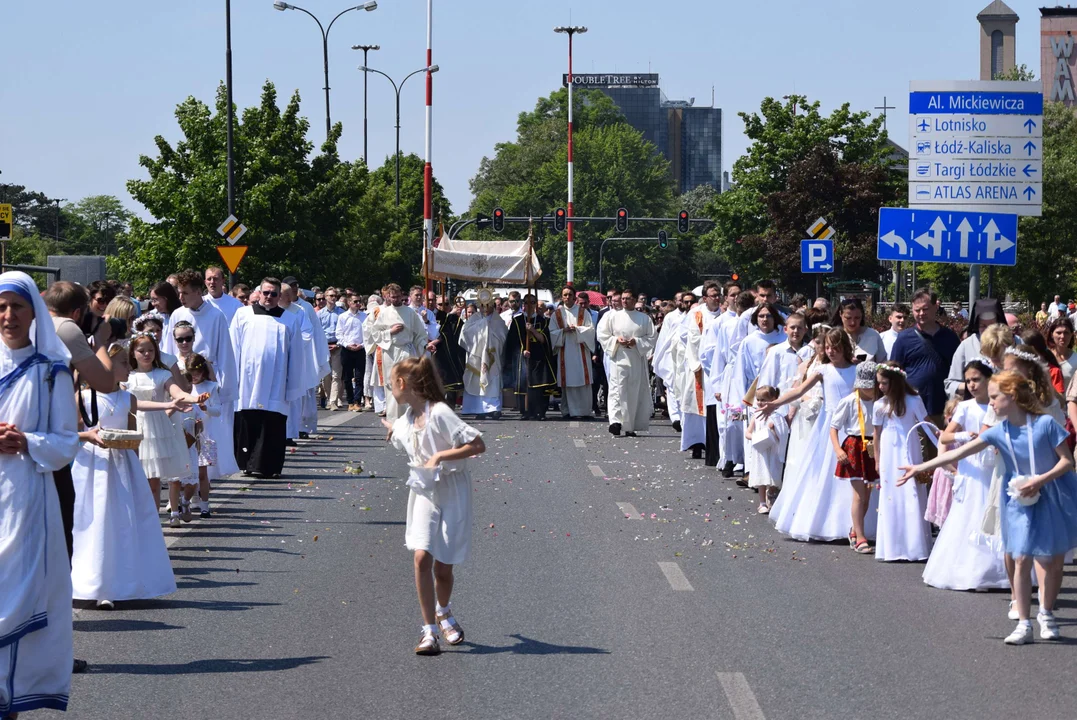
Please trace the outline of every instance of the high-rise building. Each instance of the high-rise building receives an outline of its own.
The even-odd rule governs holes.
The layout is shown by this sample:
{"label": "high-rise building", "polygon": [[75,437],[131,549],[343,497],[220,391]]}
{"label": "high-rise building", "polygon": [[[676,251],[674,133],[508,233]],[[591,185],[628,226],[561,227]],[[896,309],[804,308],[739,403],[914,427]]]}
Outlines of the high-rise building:
{"label": "high-rise building", "polygon": [[[694,98],[687,101],[670,101],[659,87],[658,73],[616,74],[573,74],[574,88],[598,89],[611,98],[621,110],[628,123],[640,131],[645,139],[654,144],[670,163],[670,169],[678,192],[685,192],[701,185],[709,185],[719,192],[723,191],[722,174],[722,112],[720,108],[696,106]],[[562,80],[567,85],[567,74]]]}

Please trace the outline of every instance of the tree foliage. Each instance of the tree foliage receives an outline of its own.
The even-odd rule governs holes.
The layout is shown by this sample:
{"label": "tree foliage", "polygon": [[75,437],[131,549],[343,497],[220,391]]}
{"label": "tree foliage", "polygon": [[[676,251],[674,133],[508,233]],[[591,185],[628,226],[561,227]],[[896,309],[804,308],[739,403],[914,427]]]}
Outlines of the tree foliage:
{"label": "tree foliage", "polygon": [[[673,214],[672,184],[666,159],[627,122],[611,99],[597,90],[574,91],[574,216],[612,217],[618,207],[629,208],[630,217],[661,217]],[[561,89],[538,101],[533,111],[519,114],[516,141],[497,144],[493,158],[484,158],[470,185],[474,196],[469,212],[473,216],[501,206],[509,217],[540,217],[566,205],[567,171],[567,89]],[[654,241],[610,240],[606,243],[603,267],[607,285],[630,285],[655,293],[669,293],[694,273],[692,258],[694,250],[692,241],[671,242],[665,251]],[[615,235],[611,223],[578,223],[574,225],[574,272],[577,286],[583,287],[583,280],[598,278],[598,258],[602,241]],[[537,247],[544,274],[543,283],[552,287],[565,281],[567,252],[565,236],[547,232]],[[625,237],[654,237],[660,226],[634,222]],[[507,225],[505,236],[524,238],[527,231],[522,225]],[[498,236],[485,231],[474,236],[492,238]]]}
{"label": "tree foliage", "polygon": [[[393,249],[395,233],[414,224],[414,204],[395,208],[392,188],[374,180],[362,162],[341,162],[336,150],[342,127],[338,123],[316,156],[306,134],[310,123],[300,115],[300,98],[296,92],[281,110],[273,83],[264,84],[260,104],[237,115],[234,133],[236,215],[248,229],[242,241],[250,247],[237,275],[254,281],[265,275],[296,275],[305,284],[379,284],[391,276],[398,283],[416,279],[423,257],[406,245]],[[226,102],[223,85],[218,91],[214,110],[191,96],[177,107],[176,116],[183,138],[174,144],[156,136],[157,156],[139,158],[149,178],[128,181],[128,191],[155,218],[151,223],[135,218],[110,266],[111,273],[144,285],[159,280],[179,268],[218,264],[216,227],[227,217]],[[408,174],[410,194],[414,172]]]}
{"label": "tree foliage", "polygon": [[[868,112],[853,112],[846,103],[826,117],[819,112],[820,102],[809,103],[804,96],[790,96],[786,102],[768,97],[762,101],[759,113],[739,113],[751,143],[746,154],[733,163],[733,188],[715,197],[707,209],[716,226],[708,236],[716,252],[727,259],[734,269],[750,278],[775,277],[788,287],[799,287],[805,283],[799,272],[799,243],[807,226],[819,216],[825,216],[838,230],[837,254],[844,267],[843,276],[874,280],[880,271],[874,262],[875,232],[868,227],[877,220],[878,206],[903,204],[905,178],[890,169],[894,150],[882,128],[882,118],[871,119]],[[860,207],[858,203],[873,203],[872,207]]]}

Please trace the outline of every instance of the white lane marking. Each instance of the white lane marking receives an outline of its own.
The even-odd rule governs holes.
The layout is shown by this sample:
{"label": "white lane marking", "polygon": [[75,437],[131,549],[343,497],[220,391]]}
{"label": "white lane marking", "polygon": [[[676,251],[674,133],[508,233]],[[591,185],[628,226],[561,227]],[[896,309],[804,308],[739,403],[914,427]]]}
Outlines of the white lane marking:
{"label": "white lane marking", "polygon": [[640,515],[636,509],[632,504],[625,502],[616,502],[617,505],[625,516],[629,519],[640,519]]}
{"label": "white lane marking", "polygon": [[570,421],[569,423],[569,427],[572,428],[576,428],[580,427],[580,425],[579,421]]}
{"label": "white lane marking", "polygon": [[674,591],[693,591],[694,589],[677,563],[673,562],[657,562],[660,568]]}
{"label": "white lane marking", "polygon": [[717,672],[717,677],[732,708],[735,720],[767,720],[750,686],[743,673],[737,672],[729,673]]}
{"label": "white lane marking", "polygon": [[580,439],[574,439],[574,443],[575,447],[580,448],[585,448],[586,444],[584,440]]}
{"label": "white lane marking", "polygon": [[594,477],[605,477],[605,474],[599,465],[589,465],[588,467]]}

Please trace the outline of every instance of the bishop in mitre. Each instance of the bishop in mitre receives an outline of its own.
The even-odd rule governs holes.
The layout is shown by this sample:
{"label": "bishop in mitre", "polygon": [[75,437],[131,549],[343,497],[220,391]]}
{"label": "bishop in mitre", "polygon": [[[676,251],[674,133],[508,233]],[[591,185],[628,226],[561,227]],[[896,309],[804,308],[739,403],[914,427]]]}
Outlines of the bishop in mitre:
{"label": "bishop in mitre", "polygon": [[422,356],[428,341],[426,325],[414,310],[404,304],[406,297],[398,284],[391,283],[382,288],[382,292],[386,303],[374,309],[374,317],[370,323],[369,342],[375,346],[373,355],[374,367],[373,384],[384,388],[386,405],[385,416],[389,423],[395,422],[401,412],[391,392],[391,372],[395,364],[406,358]]}
{"label": "bishop in mitre", "polygon": [[465,362],[463,378],[464,394],[461,413],[500,418],[502,406],[502,356],[508,331],[503,319],[496,313],[492,293],[484,287],[478,292],[479,310],[466,320],[460,335],[460,344],[465,352]]}
{"label": "bishop in mitre", "polygon": [[562,290],[562,303],[554,310],[549,327],[551,344],[557,355],[557,375],[562,394],[561,403],[561,412],[563,416],[576,418],[589,417],[593,415],[592,396],[592,358],[595,348],[595,328],[591,314],[586,308],[576,303],[576,292],[570,285]]}
{"label": "bishop in mitre", "polygon": [[608,312],[600,319],[597,331],[597,339],[604,351],[609,365],[608,378],[609,387],[608,408],[610,433],[618,437],[623,430],[626,436],[634,436],[640,431],[647,430],[653,411],[653,401],[650,389],[647,356],[654,347],[656,339],[655,327],[647,314],[629,308],[634,307],[634,293],[626,288],[621,295],[622,308]]}

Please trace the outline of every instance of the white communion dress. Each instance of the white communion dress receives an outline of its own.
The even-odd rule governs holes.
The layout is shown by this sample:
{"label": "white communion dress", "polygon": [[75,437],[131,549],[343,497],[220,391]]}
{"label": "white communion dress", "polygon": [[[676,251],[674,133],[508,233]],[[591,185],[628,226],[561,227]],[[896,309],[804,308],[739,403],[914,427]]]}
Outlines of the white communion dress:
{"label": "white communion dress", "polygon": [[[143,437],[139,450],[139,457],[146,477],[179,480],[190,476],[189,455],[182,429],[178,422],[182,415],[177,414],[176,423],[163,411],[145,412],[140,409],[137,413],[137,428]],[[140,401],[167,402],[172,398],[164,390],[165,383],[172,378],[171,372],[163,369],[155,368],[148,372],[132,371],[125,388]]]}
{"label": "white communion dress", "polygon": [[[155,499],[152,495],[146,476],[134,450],[104,448],[85,442],[76,456],[72,468],[76,499],[74,514],[72,572],[73,598],[78,599],[116,601],[155,598],[175,592],[177,588],[170,560],[165,545]],[[98,393],[99,428],[127,429],[131,395],[123,390],[110,393]],[[83,391],[85,404],[89,402],[89,391]],[[163,414],[163,410],[149,414]]]}

